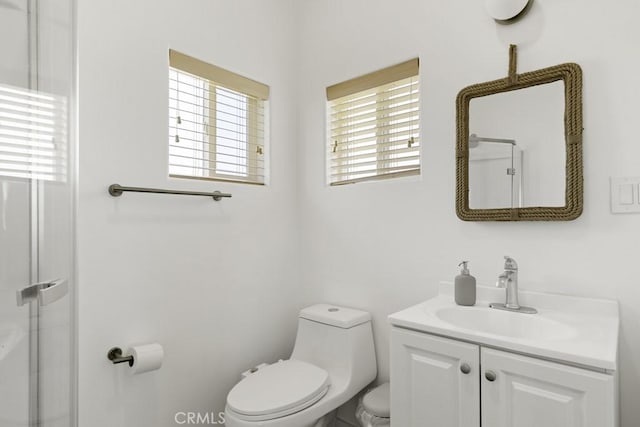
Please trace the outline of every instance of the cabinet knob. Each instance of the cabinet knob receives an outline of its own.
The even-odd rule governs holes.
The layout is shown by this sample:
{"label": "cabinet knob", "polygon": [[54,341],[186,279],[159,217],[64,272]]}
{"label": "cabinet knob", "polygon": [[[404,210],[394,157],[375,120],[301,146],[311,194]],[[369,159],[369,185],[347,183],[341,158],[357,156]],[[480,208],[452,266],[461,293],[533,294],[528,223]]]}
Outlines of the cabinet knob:
{"label": "cabinet knob", "polygon": [[464,374],[468,374],[471,372],[471,368],[467,363],[463,363],[460,367],[460,371]]}
{"label": "cabinet knob", "polygon": [[485,377],[488,381],[492,382],[496,380],[497,376],[496,373],[490,370],[485,372]]}

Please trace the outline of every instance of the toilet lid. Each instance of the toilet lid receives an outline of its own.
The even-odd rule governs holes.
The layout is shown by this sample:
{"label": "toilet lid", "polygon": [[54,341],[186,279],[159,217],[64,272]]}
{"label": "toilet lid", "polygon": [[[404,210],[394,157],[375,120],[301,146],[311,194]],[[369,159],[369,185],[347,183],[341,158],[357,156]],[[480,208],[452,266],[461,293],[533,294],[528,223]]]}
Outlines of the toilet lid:
{"label": "toilet lid", "polygon": [[313,404],[322,398],[328,389],[330,381],[327,371],[309,363],[296,360],[287,360],[265,367],[250,375],[236,385],[229,393],[227,399],[227,406],[238,415],[251,418],[270,419],[284,416],[300,411]]}

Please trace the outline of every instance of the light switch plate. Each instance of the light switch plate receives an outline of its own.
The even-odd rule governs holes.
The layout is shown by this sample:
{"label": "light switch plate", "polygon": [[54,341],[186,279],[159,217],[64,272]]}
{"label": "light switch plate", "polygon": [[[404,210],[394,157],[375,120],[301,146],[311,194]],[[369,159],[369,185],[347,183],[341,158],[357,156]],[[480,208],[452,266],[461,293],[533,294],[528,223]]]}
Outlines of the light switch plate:
{"label": "light switch plate", "polygon": [[640,177],[611,177],[610,180],[611,210],[612,213],[640,213]]}
{"label": "light switch plate", "polygon": [[633,184],[628,183],[618,185],[619,197],[619,203],[623,205],[630,205],[634,204],[635,195],[637,186]]}

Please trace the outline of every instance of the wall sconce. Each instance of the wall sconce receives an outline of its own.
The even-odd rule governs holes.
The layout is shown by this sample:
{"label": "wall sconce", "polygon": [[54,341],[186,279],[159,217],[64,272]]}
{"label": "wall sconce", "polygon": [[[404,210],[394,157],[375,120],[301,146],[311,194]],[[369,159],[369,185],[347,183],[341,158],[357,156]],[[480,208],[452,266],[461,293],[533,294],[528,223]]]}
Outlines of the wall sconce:
{"label": "wall sconce", "polygon": [[522,18],[529,10],[534,0],[485,0],[485,7],[488,13],[497,23],[504,24],[510,24],[515,22]]}

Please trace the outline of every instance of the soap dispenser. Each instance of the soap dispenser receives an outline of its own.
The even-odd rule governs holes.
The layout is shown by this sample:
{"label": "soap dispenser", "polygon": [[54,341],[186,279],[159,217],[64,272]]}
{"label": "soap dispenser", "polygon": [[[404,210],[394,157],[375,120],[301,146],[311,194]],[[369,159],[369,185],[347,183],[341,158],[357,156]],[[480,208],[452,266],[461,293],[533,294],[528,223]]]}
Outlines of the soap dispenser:
{"label": "soap dispenser", "polygon": [[464,306],[473,306],[476,302],[476,281],[475,277],[471,275],[467,266],[469,261],[463,261],[458,265],[462,267],[461,273],[455,277],[454,291],[456,304]]}

